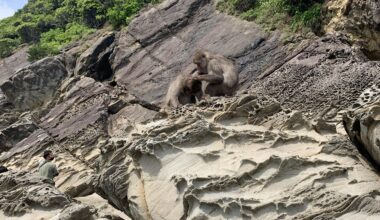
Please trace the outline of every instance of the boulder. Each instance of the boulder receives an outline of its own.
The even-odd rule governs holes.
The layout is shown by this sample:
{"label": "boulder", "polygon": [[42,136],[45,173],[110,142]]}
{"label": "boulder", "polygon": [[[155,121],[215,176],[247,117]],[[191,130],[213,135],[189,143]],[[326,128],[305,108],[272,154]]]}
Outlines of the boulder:
{"label": "boulder", "polygon": [[358,148],[358,149],[376,168],[380,170],[380,105],[380,101],[375,101],[370,104],[364,105],[356,109],[346,112],[343,117],[345,129],[351,140]]}
{"label": "boulder", "polygon": [[38,129],[37,125],[35,124],[34,123],[30,116],[31,115],[24,115],[24,117],[23,117],[16,122],[9,126],[3,129],[0,129],[0,152],[6,151],[11,148],[17,143],[27,137],[36,130]]}
{"label": "boulder", "polygon": [[70,203],[70,199],[65,195],[56,189],[52,181],[25,171],[20,171],[18,172],[12,171],[0,174],[0,183],[1,181],[0,190],[0,210],[4,211],[5,214],[10,216],[24,214],[36,208],[54,209],[61,208]]}
{"label": "boulder", "polygon": [[87,220],[91,218],[91,215],[90,208],[88,205],[72,203],[64,208],[59,215],[58,220]]}
{"label": "boulder", "polygon": [[11,78],[0,85],[0,88],[11,103],[17,108],[22,110],[35,109],[43,106],[50,102],[57,93],[59,87],[62,81],[68,74],[64,65],[57,58],[45,58],[26,67],[16,72]]}

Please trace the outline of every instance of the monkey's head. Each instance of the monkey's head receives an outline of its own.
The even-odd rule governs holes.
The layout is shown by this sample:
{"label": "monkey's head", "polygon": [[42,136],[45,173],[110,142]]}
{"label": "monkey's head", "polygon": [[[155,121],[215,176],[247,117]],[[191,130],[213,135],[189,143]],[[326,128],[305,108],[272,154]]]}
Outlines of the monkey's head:
{"label": "monkey's head", "polygon": [[197,67],[199,74],[206,74],[208,73],[207,69],[208,63],[208,59],[206,55],[203,51],[199,50],[197,50],[194,55],[193,59],[193,63],[197,65]]}

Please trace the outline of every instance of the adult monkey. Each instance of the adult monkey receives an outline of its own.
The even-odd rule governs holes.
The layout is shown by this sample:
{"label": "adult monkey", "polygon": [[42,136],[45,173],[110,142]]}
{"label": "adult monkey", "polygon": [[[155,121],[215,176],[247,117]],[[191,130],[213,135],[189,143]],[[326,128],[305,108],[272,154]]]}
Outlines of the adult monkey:
{"label": "adult monkey", "polygon": [[192,72],[188,73],[183,73],[177,76],[170,84],[165,99],[165,107],[172,107],[176,108],[182,105],[196,103],[196,97],[199,101],[203,96],[202,87],[202,83],[198,80],[194,80],[193,77],[197,74],[195,68]]}
{"label": "adult monkey", "polygon": [[230,60],[219,54],[214,54],[204,50],[197,50],[193,57],[193,63],[197,65],[197,67],[199,74],[193,77],[194,80],[198,80],[207,82],[204,90],[204,94],[211,96],[233,96],[237,90],[239,78],[233,61]]}

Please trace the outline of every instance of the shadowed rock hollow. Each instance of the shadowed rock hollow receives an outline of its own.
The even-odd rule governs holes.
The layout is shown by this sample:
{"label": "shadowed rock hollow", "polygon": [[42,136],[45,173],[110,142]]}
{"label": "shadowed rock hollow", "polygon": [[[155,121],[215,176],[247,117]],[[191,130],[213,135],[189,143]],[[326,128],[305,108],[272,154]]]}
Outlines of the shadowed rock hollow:
{"label": "shadowed rock hollow", "polygon": [[[120,32],[99,31],[85,41],[75,44],[56,57],[44,59],[15,71],[0,71],[0,163],[14,171],[0,174],[0,197],[0,216],[13,216],[21,214],[54,219],[293,219],[321,219],[380,218],[380,180],[371,163],[377,163],[376,114],[380,63],[372,59],[344,32],[334,29],[322,37],[284,42],[282,32],[266,32],[252,22],[243,21],[216,11],[212,0],[169,0],[145,10]],[[234,60],[239,71],[240,87],[237,96],[215,98],[169,111],[167,116],[160,115],[157,104],[161,102],[170,81],[183,71],[191,69],[191,56],[198,47],[220,53]],[[38,179],[35,175],[41,155],[45,149],[52,149],[57,155],[55,162],[60,172],[54,187]],[[49,202],[35,200],[35,193],[42,193],[47,185]],[[63,199],[65,204],[53,205],[55,197]],[[349,142],[345,127],[354,143]],[[20,192],[24,192],[22,197],[15,196]]]}

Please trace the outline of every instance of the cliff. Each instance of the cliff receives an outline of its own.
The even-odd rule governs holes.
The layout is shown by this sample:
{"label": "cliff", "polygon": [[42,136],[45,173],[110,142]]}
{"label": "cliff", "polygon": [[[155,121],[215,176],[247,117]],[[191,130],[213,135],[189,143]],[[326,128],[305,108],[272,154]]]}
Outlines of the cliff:
{"label": "cliff", "polygon": [[[377,138],[378,74],[380,67],[376,46],[378,30],[376,1],[351,1],[348,12],[341,12],[346,5],[337,1],[323,5],[332,14],[325,19],[323,36],[312,35],[287,38],[287,33],[278,30],[269,32],[258,25],[217,11],[213,0],[167,0],[162,3],[144,10],[125,28],[120,31],[99,30],[89,37],[66,48],[61,54],[29,64],[25,60],[16,65],[13,60],[21,59],[25,53],[22,49],[12,56],[2,60],[0,76],[0,163],[8,167],[12,172],[0,174],[1,215],[23,217],[27,219],[30,215],[55,219],[319,219],[380,218],[380,181],[375,167],[379,163]],[[235,97],[217,97],[170,111],[166,117],[158,112],[170,80],[191,68],[191,56],[198,47],[219,53],[235,61],[240,77],[239,91]],[[52,149],[56,154],[55,162],[61,171],[54,186],[35,177],[40,156],[45,149]],[[356,19],[363,23],[364,32],[354,32],[344,27],[357,24]],[[374,7],[362,18],[352,17],[367,7]]]}

